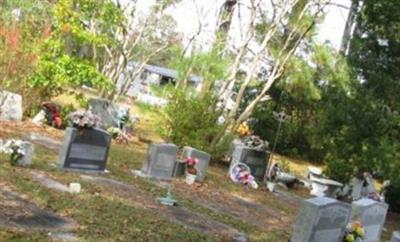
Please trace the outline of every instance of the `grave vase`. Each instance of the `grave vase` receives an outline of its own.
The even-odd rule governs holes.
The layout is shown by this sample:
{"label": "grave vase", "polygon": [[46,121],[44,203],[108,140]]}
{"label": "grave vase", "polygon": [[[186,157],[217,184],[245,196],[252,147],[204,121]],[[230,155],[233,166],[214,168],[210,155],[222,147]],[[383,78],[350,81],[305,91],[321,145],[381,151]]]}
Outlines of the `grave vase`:
{"label": "grave vase", "polygon": [[197,176],[198,175],[194,174],[186,173],[186,177],[185,181],[188,185],[192,185],[194,183]]}

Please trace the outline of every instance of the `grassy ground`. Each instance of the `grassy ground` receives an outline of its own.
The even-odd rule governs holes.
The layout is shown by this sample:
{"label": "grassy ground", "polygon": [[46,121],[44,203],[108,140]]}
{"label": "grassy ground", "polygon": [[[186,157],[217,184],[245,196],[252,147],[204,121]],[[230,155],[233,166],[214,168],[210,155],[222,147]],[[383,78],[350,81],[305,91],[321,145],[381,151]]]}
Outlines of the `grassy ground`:
{"label": "grassy ground", "polygon": [[[12,167],[6,161],[6,157],[0,155],[0,180],[12,187],[17,191],[24,194],[40,206],[75,220],[80,225],[74,233],[81,241],[225,241],[222,238],[196,232],[182,225],[171,222],[156,212],[137,206],[129,200],[118,197],[98,186],[81,179],[80,175],[76,173],[60,171],[55,165],[57,158],[57,153],[42,146],[36,145],[33,165],[29,168]],[[209,218],[226,224],[248,234],[252,241],[286,241],[290,238],[291,222],[298,211],[298,207],[280,199],[262,189],[256,190],[246,190],[230,182],[226,175],[227,167],[221,166],[211,166],[208,171],[206,183],[201,186],[187,187],[180,179],[172,182],[176,189],[172,192],[182,206]],[[133,107],[132,111],[140,116],[141,120],[136,129],[137,135],[129,144],[112,144],[107,168],[112,172],[104,176],[135,186],[152,195],[154,199],[165,194],[165,190],[150,180],[134,177],[130,174],[132,169],[140,169],[145,158],[147,149],[147,142],[163,140],[158,136],[156,128],[159,124],[159,113],[147,106],[139,105]],[[288,219],[279,221],[273,226],[258,227],[240,217],[228,212],[216,210],[201,201],[228,203],[227,199],[236,197],[245,199],[261,205],[282,217]],[[83,192],[75,195],[54,191],[44,187],[33,181],[29,173],[32,170],[40,170],[61,183],[80,182],[83,188]],[[15,127],[2,124],[0,128],[0,138],[22,136],[28,132],[39,132],[58,139],[62,138],[64,132],[54,130],[50,128],[39,128],[26,124]],[[16,230],[2,229],[0,233],[0,241],[52,241],[46,232],[28,232]],[[389,214],[383,241],[387,240],[394,229],[400,230],[399,215]],[[290,169],[304,175],[308,163],[301,161],[290,161]],[[287,159],[276,155],[277,160]],[[250,216],[252,211],[248,210]]]}

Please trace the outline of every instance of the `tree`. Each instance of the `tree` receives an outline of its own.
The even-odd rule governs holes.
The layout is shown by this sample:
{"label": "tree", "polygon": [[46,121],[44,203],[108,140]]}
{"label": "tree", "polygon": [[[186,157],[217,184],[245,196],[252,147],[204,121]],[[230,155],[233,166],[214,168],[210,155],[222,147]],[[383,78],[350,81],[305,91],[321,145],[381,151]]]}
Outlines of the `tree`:
{"label": "tree", "polygon": [[[239,86],[234,106],[229,112],[227,116],[225,127],[232,132],[244,121],[249,118],[258,104],[263,100],[268,99],[268,92],[273,84],[281,77],[284,72],[291,57],[298,51],[298,47],[302,44],[312,29],[325,6],[330,1],[318,0],[309,1],[305,0],[289,0],[278,3],[271,1],[272,14],[264,13],[261,24],[257,24],[257,11],[262,11],[259,7],[260,2],[256,0],[252,0],[250,8],[251,10],[250,24],[246,32],[243,43],[235,56],[235,60],[231,66],[224,84],[220,92],[220,96],[228,96],[223,94],[229,90],[228,87],[235,85]],[[248,103],[248,105],[241,110],[240,108],[246,91],[254,81],[261,82],[258,93]],[[244,61],[246,54],[251,56],[249,60],[248,68],[243,79],[239,78],[240,64]],[[267,65],[266,75],[260,79],[257,75],[261,65]],[[257,50],[251,54],[248,47],[251,41],[256,41],[257,45]],[[215,144],[223,136],[223,132],[214,141]],[[262,26],[257,33],[257,27]]]}

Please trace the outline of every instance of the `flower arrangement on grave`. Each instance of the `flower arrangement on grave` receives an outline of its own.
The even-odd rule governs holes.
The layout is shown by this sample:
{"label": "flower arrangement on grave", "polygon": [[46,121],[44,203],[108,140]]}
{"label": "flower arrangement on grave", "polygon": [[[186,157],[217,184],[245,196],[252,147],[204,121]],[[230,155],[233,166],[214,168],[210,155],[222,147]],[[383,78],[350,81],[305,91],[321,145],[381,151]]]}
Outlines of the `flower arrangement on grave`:
{"label": "flower arrangement on grave", "polygon": [[242,137],[247,136],[251,134],[251,131],[247,123],[248,122],[242,122],[239,126],[237,130],[237,132],[241,138]]}
{"label": "flower arrangement on grave", "polygon": [[358,221],[355,221],[355,222],[348,224],[348,225],[345,230],[344,236],[342,241],[345,242],[353,242],[362,241],[363,238],[364,240],[365,231],[364,227],[362,223]]}
{"label": "flower arrangement on grave", "polygon": [[25,151],[22,146],[22,140],[17,140],[11,139],[13,140],[8,140],[5,144],[0,146],[0,153],[4,153],[10,155],[10,159],[11,165],[17,165],[19,160],[25,155]]}
{"label": "flower arrangement on grave", "polygon": [[198,171],[196,167],[196,165],[199,161],[198,159],[191,157],[186,157],[184,161],[186,165],[186,183],[189,185],[193,184],[197,176]]}
{"label": "flower arrangement on grave", "polygon": [[186,172],[193,175],[197,175],[198,171],[196,167],[196,165],[199,161],[198,159],[191,157],[187,157],[184,161],[186,164]]}
{"label": "flower arrangement on grave", "polygon": [[80,129],[88,129],[92,128],[97,127],[100,125],[100,118],[89,110],[79,110],[69,114],[68,117],[72,123],[73,127]]}
{"label": "flower arrangement on grave", "polygon": [[263,151],[267,150],[269,146],[269,144],[268,142],[263,140],[258,136],[254,135],[250,135],[250,136],[245,137],[242,141],[244,145],[253,149]]}
{"label": "flower arrangement on grave", "polygon": [[250,186],[255,189],[259,188],[258,187],[258,185],[256,182],[254,178],[251,174],[250,169],[247,165],[243,164],[238,164],[234,166],[230,172],[231,179],[235,182],[239,183],[246,186]]}
{"label": "flower arrangement on grave", "polygon": [[122,130],[118,128],[114,127],[111,127],[107,129],[107,131],[111,136],[117,143],[128,143],[129,139],[129,136]]}

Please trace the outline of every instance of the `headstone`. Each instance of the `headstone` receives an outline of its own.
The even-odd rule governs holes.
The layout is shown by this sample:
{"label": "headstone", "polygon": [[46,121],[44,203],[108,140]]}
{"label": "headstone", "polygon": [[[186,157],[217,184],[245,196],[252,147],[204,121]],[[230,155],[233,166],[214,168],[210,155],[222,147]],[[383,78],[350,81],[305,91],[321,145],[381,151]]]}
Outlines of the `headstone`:
{"label": "headstone", "polygon": [[0,91],[0,120],[7,121],[21,121],[22,119],[23,114],[22,103],[22,99],[21,95],[6,91]]}
{"label": "headstone", "polygon": [[231,166],[237,163],[243,163],[249,166],[251,170],[251,173],[257,180],[261,181],[265,178],[264,177],[267,167],[267,163],[268,153],[265,151],[256,150],[239,144],[234,144],[233,150],[232,151],[232,155]]}
{"label": "headstone", "polygon": [[361,199],[361,195],[363,187],[363,185],[364,181],[361,179],[359,179],[355,177],[351,179],[351,197],[353,201]]}
{"label": "headstone", "polygon": [[100,117],[101,122],[101,126],[104,128],[114,127],[118,127],[119,124],[117,116],[117,111],[115,107],[109,100],[101,99],[96,99],[94,98],[89,100],[89,108],[92,112],[92,113]]}
{"label": "headstone", "polygon": [[153,144],[155,143],[149,145],[148,151],[147,158],[142,169],[142,172],[149,176],[157,178],[164,179],[172,178],[174,174],[175,164],[176,166],[176,160],[178,149],[178,147],[174,144],[169,143],[165,144]]}
{"label": "headstone", "polygon": [[318,197],[304,200],[299,214],[295,222],[291,242],[337,242],[341,241],[346,227],[350,218],[351,206],[347,204],[331,198],[322,197]]}
{"label": "headstone", "polygon": [[28,166],[32,164],[33,155],[34,153],[34,149],[33,144],[27,141],[23,141],[21,144],[21,148],[24,152],[24,155],[17,161],[19,166]]}
{"label": "headstone", "polygon": [[400,242],[400,231],[397,231],[393,232],[393,234],[390,242]]}
{"label": "headstone", "polygon": [[188,157],[190,157],[197,158],[199,161],[197,165],[196,166],[198,169],[198,173],[196,179],[196,181],[202,182],[204,179],[206,175],[207,170],[210,159],[210,155],[207,153],[196,149],[191,147],[186,146],[183,150],[183,155],[184,159]]}
{"label": "headstone", "polygon": [[352,203],[352,215],[351,217],[352,221],[360,221],[364,226],[365,232],[365,236],[363,242],[379,242],[385,221],[388,208],[388,205],[384,203],[378,202],[371,199],[365,198],[359,200]]}
{"label": "headstone", "polygon": [[59,155],[59,162],[63,168],[93,171],[104,171],[106,168],[106,164],[111,140],[111,136],[106,131],[97,128],[89,129],[79,129],[68,127],[64,137],[64,142]]}

